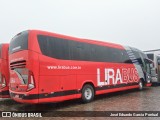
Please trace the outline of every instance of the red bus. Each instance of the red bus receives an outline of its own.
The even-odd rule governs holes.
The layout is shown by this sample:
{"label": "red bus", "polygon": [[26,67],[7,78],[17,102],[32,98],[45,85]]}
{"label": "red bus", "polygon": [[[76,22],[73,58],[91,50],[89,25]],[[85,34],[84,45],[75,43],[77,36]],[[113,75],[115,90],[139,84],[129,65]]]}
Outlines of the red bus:
{"label": "red bus", "polygon": [[9,73],[8,58],[8,54],[9,44],[0,44],[0,98],[8,98],[10,97],[9,92],[9,85],[8,87],[9,81]]}
{"label": "red bus", "polygon": [[147,72],[146,66],[146,62],[147,57],[144,53],[137,49],[116,44],[91,40],[82,39],[48,32],[36,30],[28,30],[22,32],[18,34],[11,40],[9,50],[10,76],[10,92],[11,98],[18,102],[25,103],[38,103],[57,102],[71,99],[82,98],[83,102],[88,102],[92,101],[95,95],[106,93],[119,91],[137,88],[142,89],[145,85],[150,86],[150,76],[141,68],[144,67]]}

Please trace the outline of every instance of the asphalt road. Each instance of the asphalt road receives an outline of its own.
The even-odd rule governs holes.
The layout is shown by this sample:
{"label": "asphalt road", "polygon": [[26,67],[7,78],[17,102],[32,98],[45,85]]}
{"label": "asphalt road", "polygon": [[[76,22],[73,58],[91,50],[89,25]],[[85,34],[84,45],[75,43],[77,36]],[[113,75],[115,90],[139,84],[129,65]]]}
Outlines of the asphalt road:
{"label": "asphalt road", "polygon": [[[40,104],[34,105],[24,104],[18,103],[10,99],[0,99],[0,111],[36,111],[44,111],[44,115],[48,115],[49,116],[53,114],[53,111],[160,111],[160,86],[156,87],[152,87],[146,88],[142,91],[134,90],[130,90],[121,92],[106,94],[101,95],[97,96],[96,97],[93,102],[85,104],[81,103],[81,100],[73,100],[56,103]],[[160,119],[160,118],[154,117],[155,118],[147,117],[133,117],[135,118],[127,117],[121,117],[117,118],[117,117],[112,118],[106,117],[79,117],[55,117],[55,119],[63,120],[65,119],[69,120],[67,119],[74,120],[72,119],[87,120],[94,119],[103,120],[118,119],[122,120],[126,119],[139,120],[143,119],[145,120]],[[45,120],[49,120],[54,118],[51,117],[47,117],[41,119]],[[4,118],[0,118],[1,120],[6,119]],[[26,118],[21,118],[24,119]]]}

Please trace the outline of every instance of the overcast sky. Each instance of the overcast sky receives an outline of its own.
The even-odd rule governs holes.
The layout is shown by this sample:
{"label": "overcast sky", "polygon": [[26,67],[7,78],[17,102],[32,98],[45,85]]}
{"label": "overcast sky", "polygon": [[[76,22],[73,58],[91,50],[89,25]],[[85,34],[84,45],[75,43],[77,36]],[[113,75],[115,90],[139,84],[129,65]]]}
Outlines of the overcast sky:
{"label": "overcast sky", "polygon": [[92,39],[110,42],[117,43],[124,45],[132,46],[138,48],[142,50],[156,49],[160,49],[160,0],[0,0],[0,43],[9,42],[14,35],[22,31],[29,29],[38,29],[72,36],[76,37]]}

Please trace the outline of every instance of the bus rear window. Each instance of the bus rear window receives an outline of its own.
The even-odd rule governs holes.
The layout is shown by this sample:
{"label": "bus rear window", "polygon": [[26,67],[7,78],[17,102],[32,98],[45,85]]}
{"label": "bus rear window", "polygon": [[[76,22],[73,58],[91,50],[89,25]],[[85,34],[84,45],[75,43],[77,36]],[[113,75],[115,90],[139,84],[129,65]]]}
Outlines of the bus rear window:
{"label": "bus rear window", "polygon": [[23,31],[25,32],[22,32],[18,34],[11,40],[9,48],[9,52],[10,54],[16,52],[23,50],[27,50],[28,48],[28,31]]}
{"label": "bus rear window", "polygon": [[152,54],[147,54],[148,58],[152,60],[154,60],[154,55]]}

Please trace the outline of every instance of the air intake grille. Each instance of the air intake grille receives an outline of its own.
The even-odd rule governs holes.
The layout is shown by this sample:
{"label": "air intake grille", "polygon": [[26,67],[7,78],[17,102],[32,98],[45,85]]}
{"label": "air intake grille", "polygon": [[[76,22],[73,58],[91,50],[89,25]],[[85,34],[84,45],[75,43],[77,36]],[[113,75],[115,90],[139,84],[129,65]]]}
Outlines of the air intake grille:
{"label": "air intake grille", "polygon": [[12,71],[13,70],[16,68],[25,68],[26,66],[26,60],[21,60],[23,61],[18,61],[10,63],[10,67]]}

